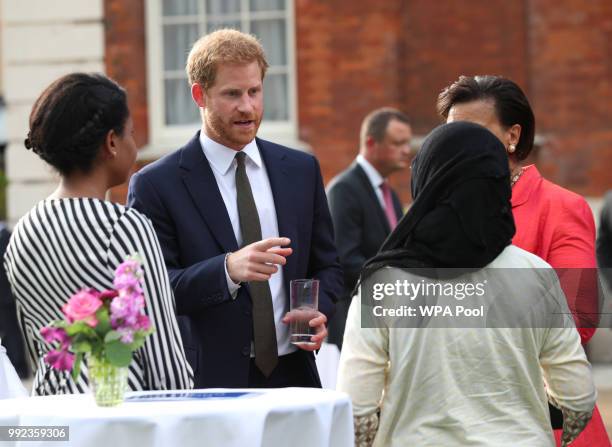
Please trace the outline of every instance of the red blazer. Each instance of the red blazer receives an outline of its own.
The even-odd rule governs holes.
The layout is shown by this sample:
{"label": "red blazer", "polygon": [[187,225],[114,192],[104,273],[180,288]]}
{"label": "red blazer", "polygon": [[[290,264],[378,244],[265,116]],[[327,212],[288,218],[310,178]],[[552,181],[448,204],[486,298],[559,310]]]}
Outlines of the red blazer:
{"label": "red blazer", "polygon": [[542,258],[558,271],[561,286],[566,295],[570,309],[574,314],[583,344],[591,338],[595,331],[596,324],[590,324],[598,310],[595,244],[595,224],[590,207],[582,197],[542,178],[535,166],[531,165],[526,167],[512,191],[512,207],[517,231],[513,240],[513,244]]}
{"label": "red blazer", "polygon": [[[568,300],[568,304],[574,315],[583,345],[596,333],[593,324],[588,324],[598,312],[598,297],[595,246],[595,226],[591,209],[582,197],[542,178],[535,166],[531,165],[524,168],[523,173],[512,189],[512,208],[517,231],[513,240],[513,244],[542,258],[557,270],[560,280],[561,286]],[[596,407],[591,421],[575,441],[571,443],[571,447],[588,446],[610,446],[604,424]],[[560,445],[561,430],[555,430],[556,444]],[[585,267],[589,270],[578,270]],[[586,327],[580,327],[583,323]]]}

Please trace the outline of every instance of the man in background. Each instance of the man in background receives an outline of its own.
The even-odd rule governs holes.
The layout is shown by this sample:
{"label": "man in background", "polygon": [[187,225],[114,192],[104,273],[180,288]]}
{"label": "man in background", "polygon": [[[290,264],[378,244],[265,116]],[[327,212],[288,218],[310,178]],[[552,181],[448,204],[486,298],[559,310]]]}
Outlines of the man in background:
{"label": "man in background", "polygon": [[381,108],[373,111],[365,117],[361,126],[359,155],[352,164],[329,183],[327,194],[335,232],[335,240],[344,274],[345,288],[343,295],[337,304],[336,314],[329,323],[329,341],[341,348],[346,318],[351,299],[351,293],[357,281],[361,268],[366,261],[377,253],[384,240],[393,229],[403,214],[401,204],[397,195],[389,186],[388,177],[395,172],[407,168],[410,162],[412,132],[407,116],[398,110],[390,108]]}

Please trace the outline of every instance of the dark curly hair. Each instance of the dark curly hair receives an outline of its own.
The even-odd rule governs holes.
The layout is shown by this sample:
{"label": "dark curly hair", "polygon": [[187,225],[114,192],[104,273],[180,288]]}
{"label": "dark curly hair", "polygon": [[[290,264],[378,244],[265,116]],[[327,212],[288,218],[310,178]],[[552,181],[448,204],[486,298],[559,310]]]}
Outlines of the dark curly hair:
{"label": "dark curly hair", "polygon": [[73,73],[59,78],[46,88],[34,104],[29,119],[30,130],[24,144],[57,170],[63,176],[68,176],[76,172],[86,173],[90,172],[109,131],[113,130],[119,135],[123,135],[125,124],[129,116],[129,112],[125,90],[112,80],[101,74]]}
{"label": "dark curly hair", "polygon": [[470,76],[460,76],[458,80],[442,90],[438,97],[437,106],[438,112],[442,118],[446,119],[452,106],[459,103],[465,103],[480,100],[493,100],[498,121],[505,127],[510,127],[518,123],[521,127],[521,133],[514,156],[518,161],[525,160],[533,148],[535,133],[535,117],[526,95],[516,83],[503,77],[491,75]]}

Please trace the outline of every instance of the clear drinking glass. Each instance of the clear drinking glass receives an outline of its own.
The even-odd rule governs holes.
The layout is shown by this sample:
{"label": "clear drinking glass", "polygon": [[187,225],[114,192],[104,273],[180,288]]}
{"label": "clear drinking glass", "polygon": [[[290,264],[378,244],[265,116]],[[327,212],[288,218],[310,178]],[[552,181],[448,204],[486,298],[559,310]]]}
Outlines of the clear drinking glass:
{"label": "clear drinking glass", "polygon": [[315,328],[309,326],[309,322],[318,315],[318,302],[319,280],[313,279],[299,279],[290,281],[290,314],[291,318],[290,329],[290,342],[296,345],[311,345],[316,344],[311,341],[311,337],[316,334]]}

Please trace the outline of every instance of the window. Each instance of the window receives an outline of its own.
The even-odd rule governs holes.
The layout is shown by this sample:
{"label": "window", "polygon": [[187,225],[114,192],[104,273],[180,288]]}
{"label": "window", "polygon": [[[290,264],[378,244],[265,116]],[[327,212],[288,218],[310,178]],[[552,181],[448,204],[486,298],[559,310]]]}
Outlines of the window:
{"label": "window", "polygon": [[150,131],[151,147],[159,146],[158,151],[165,152],[185,142],[200,124],[199,112],[192,100],[184,68],[189,50],[194,42],[201,36],[220,28],[233,28],[256,35],[264,46],[269,66],[264,82],[264,118],[259,134],[264,137],[287,143],[296,139],[294,50],[292,0],[152,0],[147,2],[148,48]]}

